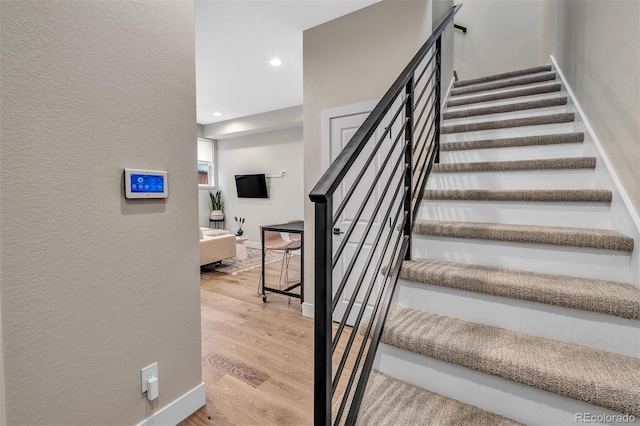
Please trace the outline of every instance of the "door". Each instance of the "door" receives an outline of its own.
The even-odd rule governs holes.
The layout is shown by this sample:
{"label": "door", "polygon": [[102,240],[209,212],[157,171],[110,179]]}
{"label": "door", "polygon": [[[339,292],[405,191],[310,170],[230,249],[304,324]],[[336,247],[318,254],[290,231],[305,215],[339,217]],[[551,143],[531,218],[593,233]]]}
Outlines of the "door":
{"label": "door", "polygon": [[[364,302],[370,283],[375,279],[364,313],[364,319],[368,318],[379,291],[383,278],[378,267],[384,247],[385,238],[394,228],[384,218],[400,175],[393,172],[391,167],[402,154],[401,140],[397,143],[386,164],[385,159],[394,144],[402,125],[398,121],[386,136],[371,163],[367,166],[361,179],[335,224],[333,239],[333,250],[334,256],[341,245],[345,245],[333,272],[333,286],[334,296],[342,281],[345,285],[333,315],[333,321],[341,321],[351,300],[353,300],[353,306],[347,320],[347,325],[353,325]],[[324,124],[325,145],[328,149],[327,163],[333,162],[367,117],[375,104],[367,103],[332,110],[326,113]],[[383,135],[389,119],[385,119],[378,128],[334,194],[333,204],[335,213],[353,185],[378,141]],[[371,193],[365,203],[366,196],[379,172],[380,176]],[[384,186],[394,178],[386,192],[383,198]],[[359,217],[357,213],[364,202],[365,207]],[[381,234],[378,244],[374,244],[378,233]],[[377,212],[376,207],[382,196],[382,203]],[[364,274],[364,278],[358,289],[358,283]],[[362,237],[369,226],[366,238]],[[398,204],[394,203],[393,210]]]}

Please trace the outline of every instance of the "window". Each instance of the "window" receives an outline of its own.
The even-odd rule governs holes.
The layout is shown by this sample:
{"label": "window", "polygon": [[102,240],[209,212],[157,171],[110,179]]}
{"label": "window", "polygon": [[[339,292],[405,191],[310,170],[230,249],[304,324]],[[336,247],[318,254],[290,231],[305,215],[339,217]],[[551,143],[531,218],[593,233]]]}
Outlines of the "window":
{"label": "window", "polygon": [[197,167],[198,177],[198,185],[201,186],[213,187],[215,185],[214,172],[214,141],[212,140],[199,138],[197,141],[197,153],[198,163]]}

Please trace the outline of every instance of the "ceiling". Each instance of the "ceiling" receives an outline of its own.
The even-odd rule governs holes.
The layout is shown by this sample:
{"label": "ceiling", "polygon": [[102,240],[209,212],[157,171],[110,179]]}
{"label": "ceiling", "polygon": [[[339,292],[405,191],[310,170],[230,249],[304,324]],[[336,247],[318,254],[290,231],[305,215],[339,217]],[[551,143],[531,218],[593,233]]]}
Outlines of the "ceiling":
{"label": "ceiling", "polygon": [[[302,32],[308,29],[372,4],[380,0],[291,0],[287,1],[269,0],[195,0],[197,123],[207,124],[303,104],[303,93]],[[270,59],[277,57],[283,62],[280,67],[270,66]],[[213,116],[218,111],[220,116]]]}

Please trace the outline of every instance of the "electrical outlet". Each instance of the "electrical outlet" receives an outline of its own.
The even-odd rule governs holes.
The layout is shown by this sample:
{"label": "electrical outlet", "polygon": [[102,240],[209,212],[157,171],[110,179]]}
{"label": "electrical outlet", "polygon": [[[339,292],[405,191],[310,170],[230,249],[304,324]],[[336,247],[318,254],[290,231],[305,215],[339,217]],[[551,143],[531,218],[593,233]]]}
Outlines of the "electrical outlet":
{"label": "electrical outlet", "polygon": [[141,385],[142,393],[147,392],[147,380],[152,377],[158,378],[158,363],[156,362],[146,367],[141,370]]}

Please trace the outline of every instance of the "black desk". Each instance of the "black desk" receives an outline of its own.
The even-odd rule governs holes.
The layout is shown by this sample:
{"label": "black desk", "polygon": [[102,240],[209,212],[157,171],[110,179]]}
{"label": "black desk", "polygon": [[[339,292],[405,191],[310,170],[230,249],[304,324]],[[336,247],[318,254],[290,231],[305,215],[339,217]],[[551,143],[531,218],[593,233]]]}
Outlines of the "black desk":
{"label": "black desk", "polygon": [[[291,222],[267,226],[263,226],[261,230],[262,252],[262,296],[263,302],[266,302],[266,291],[272,292],[300,299],[302,303],[304,300],[304,289],[303,285],[304,271],[304,221],[297,221],[295,222]],[[301,251],[300,266],[300,281],[288,287],[283,290],[275,288],[266,287],[265,277],[265,232],[269,231],[300,234]],[[291,291],[299,287],[300,289],[300,293],[294,293]]]}

